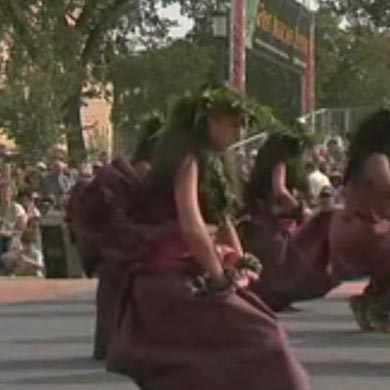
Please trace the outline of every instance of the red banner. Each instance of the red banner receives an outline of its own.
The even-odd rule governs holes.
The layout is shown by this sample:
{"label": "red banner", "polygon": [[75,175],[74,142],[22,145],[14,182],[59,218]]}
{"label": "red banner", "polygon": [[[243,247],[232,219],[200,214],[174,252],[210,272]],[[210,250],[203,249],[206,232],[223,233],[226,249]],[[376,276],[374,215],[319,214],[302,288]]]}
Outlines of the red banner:
{"label": "red banner", "polygon": [[315,31],[314,20],[312,20],[311,35],[309,42],[309,48],[307,56],[306,65],[304,76],[303,87],[303,114],[307,114],[313,112],[315,109],[315,38],[314,40]]}

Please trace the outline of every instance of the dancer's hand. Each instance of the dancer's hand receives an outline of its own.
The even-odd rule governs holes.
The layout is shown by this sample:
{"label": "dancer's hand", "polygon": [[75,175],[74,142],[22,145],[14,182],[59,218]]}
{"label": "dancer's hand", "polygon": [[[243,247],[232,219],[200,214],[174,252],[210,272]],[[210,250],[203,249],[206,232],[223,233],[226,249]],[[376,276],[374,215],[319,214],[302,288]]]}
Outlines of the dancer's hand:
{"label": "dancer's hand", "polygon": [[252,283],[258,281],[260,277],[261,276],[257,273],[253,271],[249,270],[246,270],[242,271],[240,276],[237,280],[236,282],[236,286],[240,289],[244,289],[249,287]]}

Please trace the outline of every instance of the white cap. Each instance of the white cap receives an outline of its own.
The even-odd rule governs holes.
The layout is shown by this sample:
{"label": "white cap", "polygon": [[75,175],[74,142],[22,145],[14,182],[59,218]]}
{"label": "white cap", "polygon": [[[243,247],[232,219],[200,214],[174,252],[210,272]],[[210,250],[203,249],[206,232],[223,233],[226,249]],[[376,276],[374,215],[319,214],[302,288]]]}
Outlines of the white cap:
{"label": "white cap", "polygon": [[41,161],[36,164],[37,168],[39,168],[43,170],[46,170],[47,169],[47,165],[42,161]]}

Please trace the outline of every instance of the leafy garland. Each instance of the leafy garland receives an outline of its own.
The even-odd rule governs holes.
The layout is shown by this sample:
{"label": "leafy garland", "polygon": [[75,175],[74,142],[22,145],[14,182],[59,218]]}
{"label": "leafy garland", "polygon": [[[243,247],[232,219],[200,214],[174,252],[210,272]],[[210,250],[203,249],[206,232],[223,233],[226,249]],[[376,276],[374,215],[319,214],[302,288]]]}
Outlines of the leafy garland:
{"label": "leafy garland", "polygon": [[222,157],[211,152],[204,152],[199,157],[200,172],[201,172],[199,184],[199,194],[202,212],[204,217],[207,222],[219,225],[224,223],[232,210],[233,204],[233,197],[229,190],[227,179],[226,170]]}
{"label": "leafy garland", "polygon": [[[229,189],[227,178],[227,170],[222,156],[214,152],[209,148],[199,151],[198,157],[200,168],[199,196],[203,215],[207,222],[219,225],[224,223],[232,210],[234,202],[234,198]],[[243,121],[248,118],[249,112],[247,108],[245,99],[236,91],[226,86],[216,88],[210,88],[203,91],[198,99],[196,116],[195,117],[195,130],[198,123],[206,116],[211,114],[224,115],[236,115],[242,117]]]}

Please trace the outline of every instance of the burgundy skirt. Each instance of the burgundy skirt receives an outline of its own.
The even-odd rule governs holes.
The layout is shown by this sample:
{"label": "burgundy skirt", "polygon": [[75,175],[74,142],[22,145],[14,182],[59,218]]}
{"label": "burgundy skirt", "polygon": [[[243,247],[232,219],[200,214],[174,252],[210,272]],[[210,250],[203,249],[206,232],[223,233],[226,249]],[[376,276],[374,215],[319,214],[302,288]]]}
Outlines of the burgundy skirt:
{"label": "burgundy skirt", "polygon": [[252,286],[252,290],[259,296],[271,307],[275,310],[281,310],[295,302],[317,298],[325,295],[338,284],[338,280],[335,276],[330,263],[329,240],[329,231],[332,212],[320,212],[312,217],[293,232],[285,228],[285,224],[281,224],[279,220],[273,216],[265,213],[257,216],[242,229],[240,234],[246,250],[251,252],[261,259],[264,268],[260,280]]}
{"label": "burgundy skirt", "polygon": [[108,348],[113,330],[113,319],[115,315],[122,290],[121,286],[124,281],[122,273],[123,272],[111,270],[105,270],[100,272],[96,298],[96,317],[95,334],[93,355],[96,360],[104,360],[106,357]]}
{"label": "burgundy skirt", "polygon": [[134,378],[143,390],[235,390],[239,389],[252,390],[268,389],[277,390],[310,390],[308,378],[290,350],[285,334],[278,324],[274,315],[263,302],[250,293],[244,291],[224,297],[199,297],[194,295],[188,283],[188,277],[182,272],[138,272],[129,273],[117,310],[108,349],[107,366],[108,370],[127,374]]}
{"label": "burgundy skirt", "polygon": [[330,248],[334,264],[334,268],[341,277],[347,277],[364,274],[378,280],[387,280],[388,286],[390,282],[390,221],[384,220],[374,221],[369,215],[349,209],[335,212],[332,219],[330,234]]}

